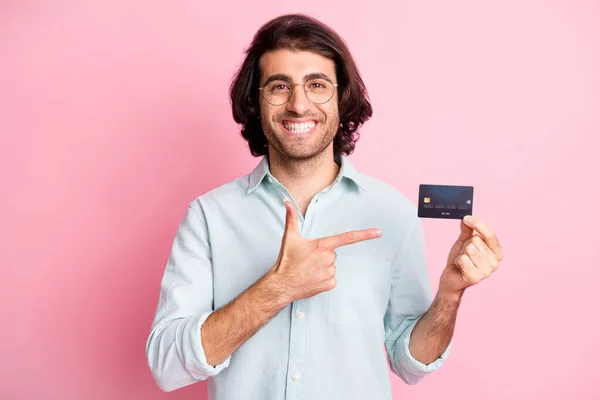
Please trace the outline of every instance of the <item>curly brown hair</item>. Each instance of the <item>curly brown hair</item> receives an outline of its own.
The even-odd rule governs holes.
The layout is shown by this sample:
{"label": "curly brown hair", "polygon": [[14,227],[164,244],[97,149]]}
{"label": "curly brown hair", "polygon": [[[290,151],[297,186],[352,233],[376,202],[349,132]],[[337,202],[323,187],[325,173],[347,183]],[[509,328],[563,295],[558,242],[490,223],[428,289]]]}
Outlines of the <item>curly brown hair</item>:
{"label": "curly brown hair", "polygon": [[246,56],[230,85],[230,98],[234,121],[242,125],[241,134],[247,141],[252,155],[258,157],[268,153],[268,143],[263,131],[260,119],[260,109],[258,99],[258,88],[260,80],[259,60],[265,52],[282,49],[311,51],[335,61],[338,88],[340,125],[334,140],[334,151],[349,155],[354,151],[355,145],[359,138],[358,128],[372,116],[372,109],[365,86],[357,67],[345,42],[333,29],[314,18],[303,14],[286,14],[273,19],[264,24],[256,33],[250,46],[245,52]]}

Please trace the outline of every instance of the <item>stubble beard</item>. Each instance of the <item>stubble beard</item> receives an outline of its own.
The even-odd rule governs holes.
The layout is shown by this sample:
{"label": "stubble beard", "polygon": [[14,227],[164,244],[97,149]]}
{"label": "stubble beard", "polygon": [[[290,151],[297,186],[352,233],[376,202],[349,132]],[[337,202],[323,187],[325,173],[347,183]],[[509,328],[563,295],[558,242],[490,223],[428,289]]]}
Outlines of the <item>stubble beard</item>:
{"label": "stubble beard", "polygon": [[[339,115],[337,112],[332,118],[326,119],[322,116],[312,115],[306,115],[303,117],[309,117],[314,119],[318,122],[317,129],[309,138],[297,141],[293,146],[289,144],[294,139],[287,136],[288,134],[284,131],[281,122],[287,118],[298,118],[298,116],[293,116],[288,113],[281,116],[275,115],[268,123],[263,114],[261,118],[263,131],[269,144],[269,148],[275,150],[278,154],[279,158],[292,161],[305,161],[317,157],[324,152],[328,148],[338,132],[339,124]],[[285,140],[289,143],[287,145],[283,144]]]}

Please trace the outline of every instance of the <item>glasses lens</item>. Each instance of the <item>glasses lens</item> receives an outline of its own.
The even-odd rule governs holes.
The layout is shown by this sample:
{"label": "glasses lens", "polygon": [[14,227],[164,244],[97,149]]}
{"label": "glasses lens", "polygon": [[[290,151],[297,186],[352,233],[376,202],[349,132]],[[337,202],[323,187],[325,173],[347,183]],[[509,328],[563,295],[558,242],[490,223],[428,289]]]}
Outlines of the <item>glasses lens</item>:
{"label": "glasses lens", "polygon": [[291,87],[288,83],[284,82],[271,82],[265,89],[266,101],[273,105],[283,105],[288,101],[291,96],[292,91]]}
{"label": "glasses lens", "polygon": [[335,86],[331,83],[326,80],[322,79],[315,79],[305,82],[305,89],[309,100],[314,103],[321,104],[326,102],[330,100],[333,96],[335,90]]}

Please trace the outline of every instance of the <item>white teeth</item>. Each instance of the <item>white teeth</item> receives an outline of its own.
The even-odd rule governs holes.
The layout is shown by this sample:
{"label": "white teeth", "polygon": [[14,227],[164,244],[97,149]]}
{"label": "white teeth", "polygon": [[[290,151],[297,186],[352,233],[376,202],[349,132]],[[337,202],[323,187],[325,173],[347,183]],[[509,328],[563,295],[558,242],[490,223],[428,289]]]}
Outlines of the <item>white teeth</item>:
{"label": "white teeth", "polygon": [[284,122],[283,124],[286,129],[292,133],[299,134],[305,133],[313,129],[316,124],[312,121],[308,122],[300,123],[294,123]]}

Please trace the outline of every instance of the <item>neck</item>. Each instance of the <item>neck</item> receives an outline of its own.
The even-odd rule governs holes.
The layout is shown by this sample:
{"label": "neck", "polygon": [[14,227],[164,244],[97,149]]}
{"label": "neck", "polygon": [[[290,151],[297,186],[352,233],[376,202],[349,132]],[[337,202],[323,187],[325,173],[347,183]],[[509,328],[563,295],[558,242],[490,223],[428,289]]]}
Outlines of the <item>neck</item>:
{"label": "neck", "polygon": [[306,159],[297,159],[286,157],[276,151],[270,147],[268,156],[270,172],[290,193],[298,202],[302,199],[310,199],[319,192],[333,183],[339,172],[340,167],[334,160],[333,146],[329,146],[325,151],[313,157]]}

